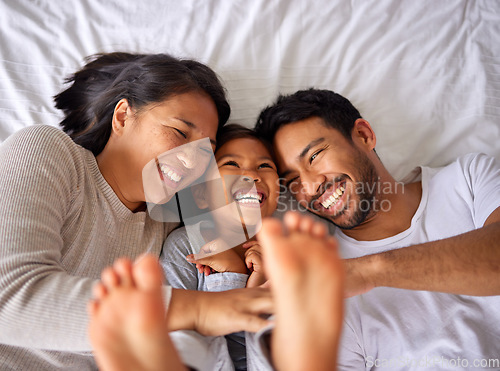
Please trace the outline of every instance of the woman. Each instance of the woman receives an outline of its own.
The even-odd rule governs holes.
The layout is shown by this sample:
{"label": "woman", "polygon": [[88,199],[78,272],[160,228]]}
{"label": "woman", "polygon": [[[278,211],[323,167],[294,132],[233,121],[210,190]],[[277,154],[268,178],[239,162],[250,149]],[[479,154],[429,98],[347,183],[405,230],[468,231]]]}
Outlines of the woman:
{"label": "woman", "polygon": [[[166,151],[207,137],[214,144],[218,127],[224,125],[230,112],[223,87],[213,71],[203,64],[189,60],[179,60],[167,55],[140,55],[123,53],[99,54],[70,78],[71,86],[55,97],[56,106],[66,114],[61,126],[70,136],[51,126],[36,125],[17,132],[5,141],[0,148],[0,221],[0,361],[3,367],[17,369],[37,369],[72,368],[81,370],[95,368],[86,334],[87,323],[86,304],[92,294],[92,287],[103,269],[121,256],[136,257],[146,251],[158,256],[164,239],[176,225],[153,220],[147,215],[142,170],[150,161],[158,161],[157,174],[163,180],[172,175],[168,170],[165,174],[158,160]],[[268,311],[270,304],[268,293],[261,290],[236,291],[228,293],[205,293],[165,289],[166,298],[170,299],[168,329],[196,329],[202,333],[217,335],[244,329],[251,331],[266,325],[255,310]],[[186,159],[179,155],[178,162],[186,164]]]}

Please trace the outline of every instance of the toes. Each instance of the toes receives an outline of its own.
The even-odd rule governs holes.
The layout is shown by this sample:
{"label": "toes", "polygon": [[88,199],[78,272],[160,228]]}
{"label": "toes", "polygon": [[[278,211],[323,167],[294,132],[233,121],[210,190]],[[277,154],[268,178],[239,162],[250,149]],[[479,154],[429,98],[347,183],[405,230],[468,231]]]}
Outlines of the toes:
{"label": "toes", "polygon": [[104,286],[105,286],[107,290],[115,288],[120,285],[120,280],[119,276],[113,268],[109,267],[103,270],[101,274],[101,281]]}
{"label": "toes", "polygon": [[321,238],[325,238],[327,235],[327,229],[325,225],[323,223],[319,222],[315,222],[312,227],[311,232],[311,233],[314,237]]}
{"label": "toes", "polygon": [[92,289],[93,296],[95,300],[101,300],[105,298],[107,296],[108,292],[107,288],[106,287],[102,282],[99,282],[95,284]]}
{"label": "toes", "polygon": [[299,224],[299,231],[303,233],[310,234],[312,233],[312,231],[314,223],[311,217],[304,216],[300,219]]}
{"label": "toes", "polygon": [[99,304],[98,301],[94,300],[92,300],[87,303],[87,311],[91,317],[96,316],[97,312],[99,308]]}
{"label": "toes", "polygon": [[276,240],[284,236],[284,233],[282,223],[276,219],[268,218],[263,221],[261,229],[258,234],[257,238],[262,247],[264,253],[271,255],[276,245]]}
{"label": "toes", "polygon": [[296,212],[287,212],[284,217],[283,221],[288,231],[293,232],[300,232],[310,234],[315,237],[324,238],[327,234],[327,229],[324,224],[313,220],[312,218],[308,216],[302,215]]}
{"label": "toes", "polygon": [[117,260],[116,260],[113,266],[114,269],[119,278],[120,286],[134,286],[133,276],[132,271],[132,262],[128,259],[122,258]]}
{"label": "toes", "polygon": [[299,229],[299,226],[301,217],[299,213],[295,212],[286,212],[284,216],[283,221],[286,227],[289,231],[295,231]]}
{"label": "toes", "polygon": [[161,289],[162,284],[163,280],[163,273],[156,257],[148,254],[141,257],[136,261],[132,268],[132,272],[133,278],[137,287],[142,290],[148,291],[152,291],[156,290]]}
{"label": "toes", "polygon": [[263,223],[261,230],[258,235],[258,239],[262,248],[264,258],[263,259],[265,271],[272,283],[276,276],[276,278],[280,277],[282,271],[287,269],[296,264],[295,254],[294,250],[298,248],[291,243],[291,237],[284,235],[282,224],[279,220],[273,219],[266,219]]}
{"label": "toes", "polygon": [[284,234],[282,224],[279,220],[271,218],[267,218],[262,222],[262,226],[260,231],[259,232],[257,237],[259,241],[263,238],[268,239],[266,238],[270,238],[274,236],[283,236]]}
{"label": "toes", "polygon": [[325,238],[327,248],[331,251],[338,255],[338,243],[335,237],[331,236],[327,236],[326,240]]}

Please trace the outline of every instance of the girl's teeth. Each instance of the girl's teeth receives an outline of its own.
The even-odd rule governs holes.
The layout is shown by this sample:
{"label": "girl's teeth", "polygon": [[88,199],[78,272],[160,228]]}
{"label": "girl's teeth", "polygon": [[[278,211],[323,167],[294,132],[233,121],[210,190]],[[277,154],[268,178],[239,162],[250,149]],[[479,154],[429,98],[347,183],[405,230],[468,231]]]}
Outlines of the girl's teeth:
{"label": "girl's teeth", "polygon": [[236,202],[243,203],[260,203],[262,200],[262,195],[260,194],[242,194],[240,193],[236,195],[235,194],[234,198]]}
{"label": "girl's teeth", "polygon": [[256,199],[252,198],[244,198],[246,199],[241,199],[236,202],[241,203],[252,203],[257,204],[260,202]]}

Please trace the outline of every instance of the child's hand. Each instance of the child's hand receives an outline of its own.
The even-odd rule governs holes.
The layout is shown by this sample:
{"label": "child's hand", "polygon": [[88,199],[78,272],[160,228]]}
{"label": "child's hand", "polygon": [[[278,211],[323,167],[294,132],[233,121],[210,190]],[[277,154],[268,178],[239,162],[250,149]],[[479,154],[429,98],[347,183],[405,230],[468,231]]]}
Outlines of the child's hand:
{"label": "child's hand", "polygon": [[[205,274],[206,277],[212,273],[216,273],[215,272],[210,266],[201,264],[200,263],[196,263],[196,268],[200,274]],[[189,256],[188,257],[188,261],[191,261],[192,255],[191,255]]]}
{"label": "child's hand", "polygon": [[244,262],[234,250],[230,249],[222,252],[199,259],[195,259],[193,255],[189,255],[185,258],[190,262],[196,264],[196,267],[200,273],[203,273],[207,276],[212,273],[217,272],[221,273],[224,272],[231,272],[247,274],[248,272]]}
{"label": "child's hand", "polygon": [[264,270],[262,256],[261,251],[261,247],[257,241],[249,241],[241,245],[248,250],[245,251],[245,263],[247,267],[251,272],[250,276],[247,282],[247,287],[255,287],[264,284],[267,280]]}

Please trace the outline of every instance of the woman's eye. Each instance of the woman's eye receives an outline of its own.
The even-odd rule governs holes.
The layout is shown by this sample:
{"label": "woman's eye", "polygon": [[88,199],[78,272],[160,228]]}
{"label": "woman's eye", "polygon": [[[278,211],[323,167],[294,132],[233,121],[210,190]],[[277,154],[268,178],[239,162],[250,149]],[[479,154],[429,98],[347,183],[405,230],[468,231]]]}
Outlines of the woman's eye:
{"label": "woman's eye", "polygon": [[182,137],[186,139],[187,138],[187,134],[184,132],[176,128],[173,129],[178,132]]}

